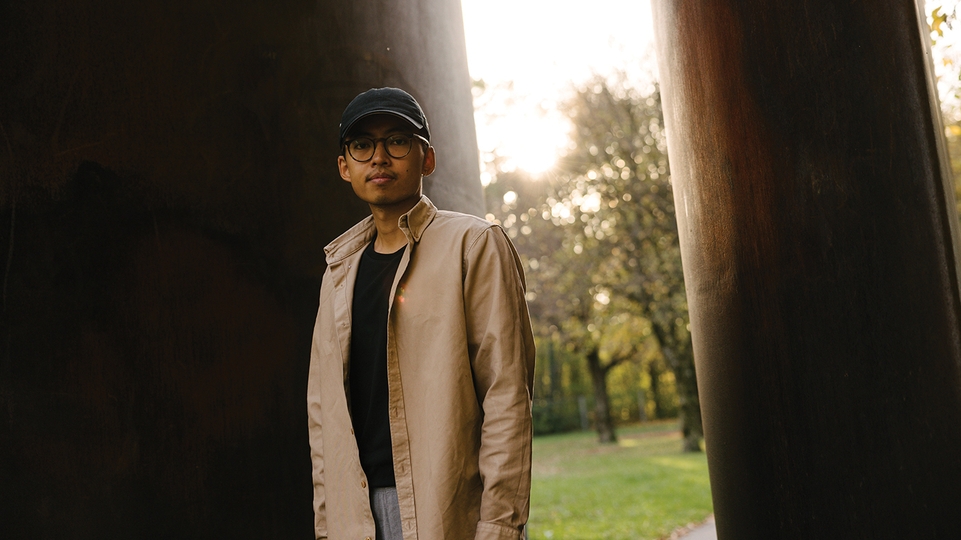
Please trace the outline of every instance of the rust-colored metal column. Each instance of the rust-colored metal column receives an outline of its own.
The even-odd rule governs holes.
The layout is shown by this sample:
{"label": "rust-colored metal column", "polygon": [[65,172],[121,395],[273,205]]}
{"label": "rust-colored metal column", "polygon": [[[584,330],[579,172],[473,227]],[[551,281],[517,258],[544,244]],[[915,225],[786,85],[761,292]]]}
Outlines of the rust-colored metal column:
{"label": "rust-colored metal column", "polygon": [[414,93],[428,111],[440,163],[427,190],[440,207],[483,214],[460,1],[219,0],[0,0],[0,387],[0,539],[199,538],[310,538],[312,529],[310,472],[305,398],[309,348],[326,243],[370,212],[336,173],[337,127],[341,112],[355,94],[374,86],[400,85]]}
{"label": "rust-colored metal column", "polygon": [[479,164],[461,5],[457,0],[422,0],[418,2],[388,2],[368,0],[363,2],[346,2],[341,8],[344,18],[361,22],[350,32],[345,32],[342,47],[335,50],[353,88],[379,86],[397,86],[407,89],[421,102],[431,126],[432,142],[437,149],[438,163],[436,171],[425,179],[425,193],[441,208],[455,210],[482,216],[486,213],[479,175]]}
{"label": "rust-colored metal column", "polygon": [[913,0],[771,2],[767,0],[654,0],[654,14],[668,138],[718,533],[720,540],[842,538],[956,538],[956,513],[961,494],[961,353],[956,216],[926,48],[927,34]]}

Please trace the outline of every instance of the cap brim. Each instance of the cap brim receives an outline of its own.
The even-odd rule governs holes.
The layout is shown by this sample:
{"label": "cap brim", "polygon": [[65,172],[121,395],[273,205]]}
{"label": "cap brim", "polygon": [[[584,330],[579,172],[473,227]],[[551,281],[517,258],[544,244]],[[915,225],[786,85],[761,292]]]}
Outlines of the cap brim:
{"label": "cap brim", "polygon": [[383,109],[376,109],[367,112],[351,121],[343,130],[344,136],[345,137],[349,134],[354,125],[361,120],[370,116],[380,114],[385,114],[397,117],[406,121],[418,130],[423,130],[424,127],[421,123],[405,114],[393,110]]}

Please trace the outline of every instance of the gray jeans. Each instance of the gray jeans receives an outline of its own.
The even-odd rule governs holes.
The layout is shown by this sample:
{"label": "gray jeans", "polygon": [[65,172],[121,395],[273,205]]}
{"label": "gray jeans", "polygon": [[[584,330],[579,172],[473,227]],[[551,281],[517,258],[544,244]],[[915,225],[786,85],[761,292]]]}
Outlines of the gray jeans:
{"label": "gray jeans", "polygon": [[[396,488],[390,487],[386,488],[371,488],[370,494],[371,507],[376,527],[376,536],[378,540],[403,540],[403,535]],[[527,529],[525,526],[521,538],[528,539]]]}
{"label": "gray jeans", "polygon": [[402,526],[397,493],[395,487],[371,488],[370,493],[371,508],[376,526],[376,536],[378,540],[403,540]]}

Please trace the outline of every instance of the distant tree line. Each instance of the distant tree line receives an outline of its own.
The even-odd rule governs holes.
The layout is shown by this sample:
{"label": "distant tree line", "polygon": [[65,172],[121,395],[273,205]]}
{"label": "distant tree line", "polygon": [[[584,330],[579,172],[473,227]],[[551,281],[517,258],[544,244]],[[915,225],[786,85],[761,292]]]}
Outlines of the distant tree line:
{"label": "distant tree line", "polygon": [[539,433],[577,429],[587,417],[602,442],[616,442],[615,423],[679,416],[687,450],[699,451],[702,433],[686,300],[659,93],[655,84],[642,91],[632,87],[621,73],[610,77],[596,76],[577,90],[564,108],[572,123],[571,144],[553,171],[536,179],[520,170],[504,171],[495,155],[491,162],[494,172],[486,190],[489,218],[503,225],[513,239],[523,259],[529,283],[529,301],[539,345],[535,392],[535,424]]}

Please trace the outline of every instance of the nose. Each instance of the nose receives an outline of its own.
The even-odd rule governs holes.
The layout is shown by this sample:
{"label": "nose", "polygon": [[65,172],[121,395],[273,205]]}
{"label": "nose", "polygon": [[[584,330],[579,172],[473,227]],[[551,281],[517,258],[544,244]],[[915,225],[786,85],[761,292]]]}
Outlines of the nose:
{"label": "nose", "polygon": [[372,164],[387,163],[391,158],[387,151],[387,141],[383,139],[373,141],[374,148],[371,160]]}

